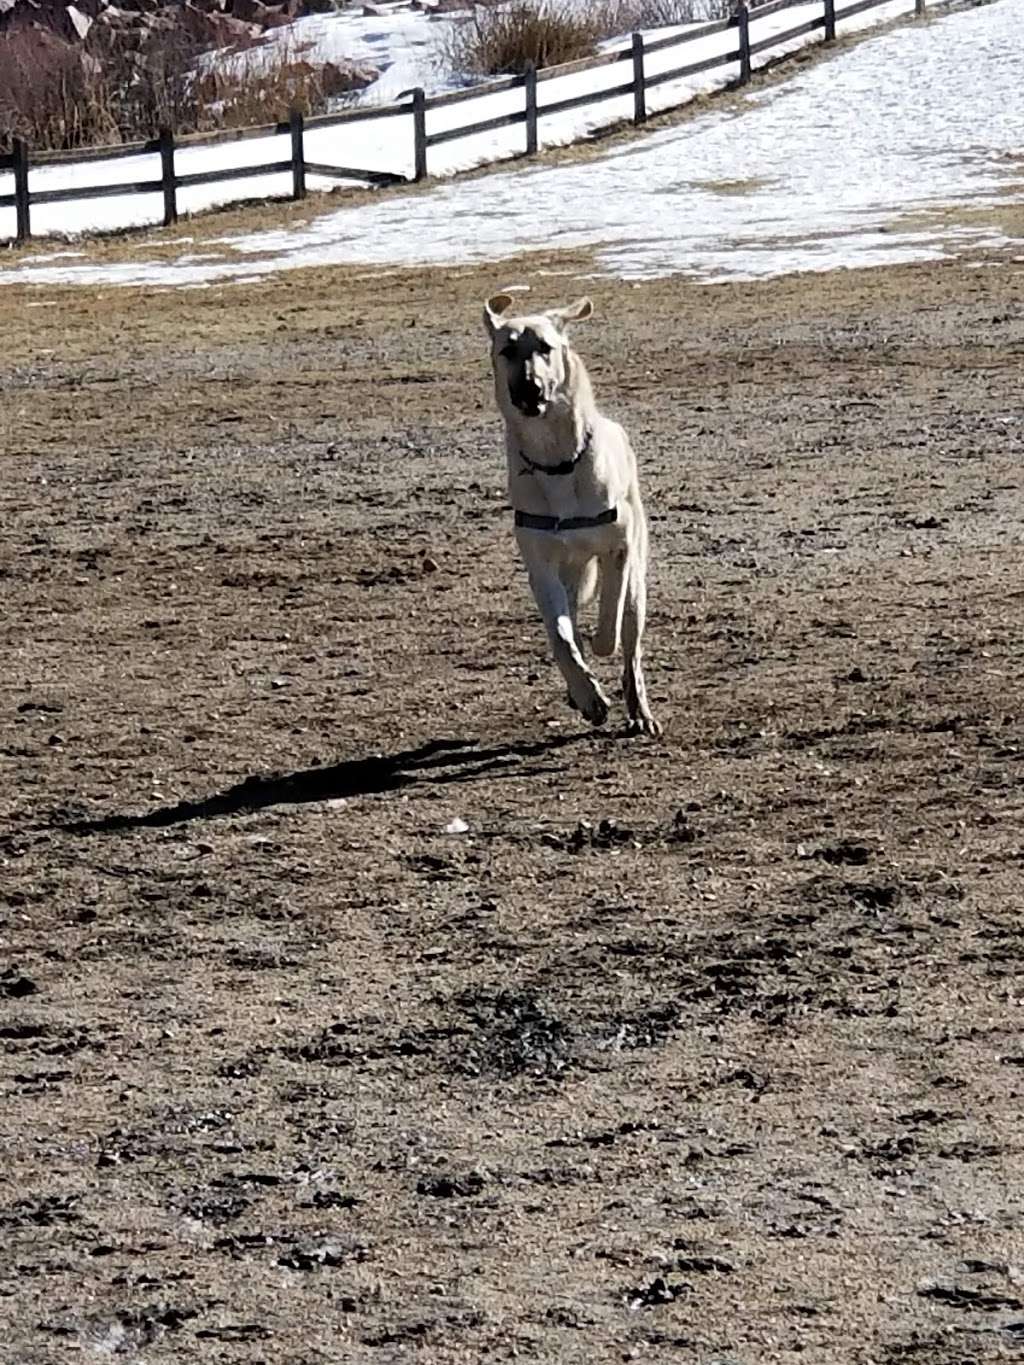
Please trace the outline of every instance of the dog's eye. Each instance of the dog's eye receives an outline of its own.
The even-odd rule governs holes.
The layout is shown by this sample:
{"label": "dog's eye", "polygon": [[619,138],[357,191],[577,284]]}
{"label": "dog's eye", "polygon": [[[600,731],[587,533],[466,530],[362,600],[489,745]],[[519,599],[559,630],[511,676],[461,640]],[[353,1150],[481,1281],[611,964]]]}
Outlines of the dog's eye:
{"label": "dog's eye", "polygon": [[538,341],[536,348],[537,352],[544,357],[550,356],[552,348],[548,343],[543,341]]}

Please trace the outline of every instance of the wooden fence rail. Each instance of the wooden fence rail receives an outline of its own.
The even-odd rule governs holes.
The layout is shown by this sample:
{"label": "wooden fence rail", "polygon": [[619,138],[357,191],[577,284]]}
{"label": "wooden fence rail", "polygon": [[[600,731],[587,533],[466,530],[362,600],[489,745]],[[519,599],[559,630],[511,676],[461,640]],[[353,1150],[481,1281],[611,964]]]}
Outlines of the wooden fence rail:
{"label": "wooden fence rail", "polygon": [[[11,155],[0,156],[0,172],[13,172],[14,193],[0,196],[0,208],[15,208],[17,242],[31,238],[31,206],[134,194],[162,194],[164,226],[178,221],[178,189],[274,174],[291,173],[293,199],[305,198],[307,175],[382,186],[405,183],[406,177],[392,172],[337,166],[305,159],[306,133],[345,124],[412,115],[413,181],[427,178],[429,148],[524,123],[526,156],[537,154],[541,119],[612,99],[633,96],[633,124],[642,125],[648,117],[646,93],[657,86],[738,62],[737,87],[751,81],[753,57],[821,29],[826,44],[835,41],[837,23],[892,0],[856,0],[838,9],[835,0],[822,0],[822,15],[760,40],[751,40],[751,29],[756,22],[793,5],[795,0],[770,0],[753,8],[740,0],[732,17],[652,40],[634,32],[628,47],[538,71],[530,64],[523,75],[501,78],[482,86],[428,98],[422,88],[404,92],[400,103],[376,108],[356,108],[306,119],[296,110],[287,122],[176,139],[167,128],[150,141],[71,152],[43,152],[32,155],[25,141],[13,139]],[[34,191],[30,186],[30,170],[155,154],[160,158],[160,179]],[[289,136],[290,157],[278,161],[199,172],[178,173],[176,163],[178,151],[269,136]],[[522,88],[524,108],[432,133],[427,128],[428,112]],[[549,81],[619,63],[631,63],[630,79],[575,96],[539,103],[539,93]],[[648,57],[735,28],[738,43],[719,55],[650,74]],[[915,16],[924,16],[926,0],[913,0]]]}

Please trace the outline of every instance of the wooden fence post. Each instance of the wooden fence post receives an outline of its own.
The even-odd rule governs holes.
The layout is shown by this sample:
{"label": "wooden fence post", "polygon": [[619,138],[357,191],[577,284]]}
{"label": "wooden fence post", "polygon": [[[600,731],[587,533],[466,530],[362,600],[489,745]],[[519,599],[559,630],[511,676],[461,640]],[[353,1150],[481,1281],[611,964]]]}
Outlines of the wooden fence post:
{"label": "wooden fence post", "polygon": [[293,185],[292,200],[300,200],[306,198],[306,189],[304,147],[304,122],[302,112],[294,107],[290,112],[291,165]]}
{"label": "wooden fence post", "polygon": [[915,0],[915,17],[919,18],[924,16],[926,11],[926,0]]}
{"label": "wooden fence post", "polygon": [[834,42],[836,35],[835,4],[835,0],[824,0],[824,42]]}
{"label": "wooden fence post", "polygon": [[535,65],[531,60],[525,64],[524,74],[526,128],[526,155],[531,156],[536,155],[538,150],[537,74]]}
{"label": "wooden fence post", "polygon": [[735,15],[738,29],[740,70],[738,81],[738,85],[744,85],[750,82],[751,74],[750,42],[749,31],[749,11],[745,0],[741,0],[737,6]]}
{"label": "wooden fence post", "polygon": [[639,125],[645,123],[647,118],[645,73],[644,60],[644,43],[643,34],[639,32],[633,32],[632,38],[633,85],[634,105],[634,124]]}
{"label": "wooden fence post", "polygon": [[30,218],[30,202],[28,176],[29,170],[29,154],[27,145],[21,138],[13,138],[12,143],[13,165],[16,207],[16,241],[20,243],[27,241],[31,237]]}
{"label": "wooden fence post", "polygon": [[417,88],[412,91],[412,106],[414,137],[414,180],[418,182],[427,177],[426,98],[423,88]]}
{"label": "wooden fence post", "polygon": [[161,173],[164,207],[163,226],[170,226],[177,222],[178,215],[177,210],[175,168],[175,151],[173,133],[170,128],[161,128],[159,134],[159,149],[161,161]]}

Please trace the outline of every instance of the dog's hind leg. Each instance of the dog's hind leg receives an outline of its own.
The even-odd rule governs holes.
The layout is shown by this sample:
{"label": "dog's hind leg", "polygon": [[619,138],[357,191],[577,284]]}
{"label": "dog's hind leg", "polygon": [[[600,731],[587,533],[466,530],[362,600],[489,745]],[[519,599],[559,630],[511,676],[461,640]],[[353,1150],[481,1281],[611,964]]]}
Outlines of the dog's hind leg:
{"label": "dog's hind leg", "polygon": [[[569,606],[569,612],[574,638],[581,657],[585,662],[586,656],[585,642],[579,630],[578,617],[580,606],[585,604],[587,597],[587,588],[583,580],[585,576],[576,565],[566,564],[561,567],[560,576],[565,588]],[[567,690],[566,698],[569,708],[576,711],[580,709],[573,697],[571,690]]]}
{"label": "dog's hind leg", "polygon": [[592,600],[597,592],[600,580],[600,561],[595,557],[585,563],[579,575],[578,598],[578,605],[585,608]]}
{"label": "dog's hind leg", "polygon": [[641,662],[643,634],[646,616],[646,587],[643,564],[638,557],[630,556],[626,573],[626,587],[622,626],[622,642],[624,658],[623,687],[626,708],[631,732],[657,735],[661,734],[661,726],[653,717],[648,703]]}
{"label": "dog's hind leg", "polygon": [[600,598],[598,624],[591,641],[594,653],[599,656],[610,656],[619,648],[626,591],[627,550],[622,548],[607,556],[602,565]]}
{"label": "dog's hind leg", "polygon": [[580,606],[585,604],[584,567],[570,562],[560,565],[559,576],[565,591],[568,604],[568,611],[576,644],[581,656],[585,658],[585,652],[578,625],[578,615]]}
{"label": "dog's hind leg", "polygon": [[531,586],[547,629],[555,661],[566,681],[571,702],[592,724],[599,725],[606,721],[609,704],[596,679],[584,662],[577,640],[570,597],[565,584],[557,574],[550,570],[533,570],[530,575]]}

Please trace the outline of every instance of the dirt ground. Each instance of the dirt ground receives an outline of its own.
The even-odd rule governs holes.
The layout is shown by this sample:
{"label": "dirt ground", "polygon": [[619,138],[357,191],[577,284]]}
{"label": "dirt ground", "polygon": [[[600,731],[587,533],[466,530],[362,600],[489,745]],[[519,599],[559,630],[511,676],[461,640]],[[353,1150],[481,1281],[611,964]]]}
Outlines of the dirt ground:
{"label": "dirt ground", "polygon": [[[636,287],[596,278],[585,255],[522,261],[487,271],[299,272],[259,285],[196,292],[0,290],[0,641],[0,1361],[12,1365],[112,1358],[138,1362],[693,1362],[702,1365],[963,1365],[1024,1358],[1022,607],[1024,267],[1009,255],[979,268],[951,263],[710,288],[680,279]],[[479,307],[484,294],[518,280],[554,303],[587,289],[599,316],[576,334],[604,406],[629,424],[639,451],[654,540],[647,676],[663,741],[591,732],[565,707],[512,544]]]}

